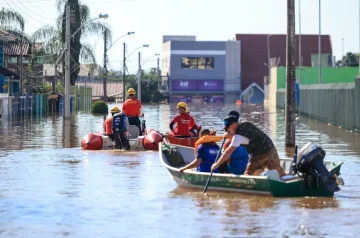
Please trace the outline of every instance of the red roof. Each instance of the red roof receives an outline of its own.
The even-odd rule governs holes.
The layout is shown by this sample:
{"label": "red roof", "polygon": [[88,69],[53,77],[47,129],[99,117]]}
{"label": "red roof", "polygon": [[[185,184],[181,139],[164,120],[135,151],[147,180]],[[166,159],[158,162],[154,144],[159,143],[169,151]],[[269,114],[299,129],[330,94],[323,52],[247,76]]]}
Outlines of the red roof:
{"label": "red roof", "polygon": [[[263,88],[264,80],[264,76],[268,76],[268,67],[264,63],[268,64],[268,51],[267,44],[268,34],[236,34],[236,40],[241,41],[241,87],[243,91],[251,84],[255,82],[256,83]],[[270,58],[274,58],[276,57],[280,59],[278,66],[286,66],[286,35],[278,35],[274,34],[269,37]],[[318,35],[301,35],[301,46],[302,50],[303,66],[307,66],[311,67],[311,54],[318,54]],[[321,50],[322,54],[332,54],[332,50],[331,39],[329,35],[321,35]],[[296,50],[295,63],[297,67],[299,60],[298,47],[299,37],[296,34]]]}
{"label": "red roof", "polygon": [[29,48],[29,44],[22,44],[22,48],[20,43],[7,43],[5,44],[4,45],[4,50],[5,54],[13,56],[20,56],[21,54],[21,49],[22,51],[22,55],[27,55],[28,53]]}

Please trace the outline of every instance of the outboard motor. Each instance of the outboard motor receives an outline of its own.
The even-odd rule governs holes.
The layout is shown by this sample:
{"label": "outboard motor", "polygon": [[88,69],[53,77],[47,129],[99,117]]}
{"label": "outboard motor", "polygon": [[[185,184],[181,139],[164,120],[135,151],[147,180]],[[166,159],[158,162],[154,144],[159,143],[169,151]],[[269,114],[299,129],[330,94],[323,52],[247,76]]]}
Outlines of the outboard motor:
{"label": "outboard motor", "polygon": [[323,161],[326,154],[324,150],[318,145],[314,143],[309,142],[301,149],[297,159],[296,166],[293,170],[300,176],[309,181],[311,177],[315,179],[318,186],[322,187],[330,192],[336,192],[340,190],[336,182],[336,178],[332,176],[326,167]]}

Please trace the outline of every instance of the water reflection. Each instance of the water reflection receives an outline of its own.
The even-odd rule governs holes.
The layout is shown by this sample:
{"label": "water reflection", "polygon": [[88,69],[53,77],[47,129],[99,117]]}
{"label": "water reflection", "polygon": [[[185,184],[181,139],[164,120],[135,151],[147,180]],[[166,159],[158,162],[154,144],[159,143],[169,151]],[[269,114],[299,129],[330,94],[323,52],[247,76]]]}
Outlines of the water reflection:
{"label": "water reflection", "polygon": [[[5,121],[1,120],[0,139],[0,236],[9,237],[28,237],[30,233],[37,237],[60,237],[67,235],[74,237],[139,237],[144,236],[163,237],[283,237],[311,235],[315,237],[322,237],[340,234],[344,237],[356,236],[358,229],[357,221],[360,214],[360,191],[359,187],[360,155],[359,135],[324,123],[301,117],[297,122],[297,143],[300,147],[310,140],[320,141],[327,153],[326,160],[345,160],[342,171],[345,184],[335,198],[276,198],[260,196],[209,192],[205,198],[201,191],[178,187],[160,162],[156,152],[81,151],[80,141],[83,136],[89,133],[103,130],[104,117],[81,112],[72,115],[71,123],[64,121],[61,115],[34,117]],[[269,134],[276,145],[280,156],[293,157],[293,149],[289,150],[284,147],[284,116],[281,110],[274,108],[264,108],[258,105],[243,105],[239,107],[232,105],[213,104],[195,105],[190,104],[190,111],[196,122],[204,127],[216,129],[221,135],[223,118],[231,109],[241,112],[242,119],[251,121]],[[143,105],[147,128],[167,132],[169,121],[177,114],[176,103],[167,105]]]}

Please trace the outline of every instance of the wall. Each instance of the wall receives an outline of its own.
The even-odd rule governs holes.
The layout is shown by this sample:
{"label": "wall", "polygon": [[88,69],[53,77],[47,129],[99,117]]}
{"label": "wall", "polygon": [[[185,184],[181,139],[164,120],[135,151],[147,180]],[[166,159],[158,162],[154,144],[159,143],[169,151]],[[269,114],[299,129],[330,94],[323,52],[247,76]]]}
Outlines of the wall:
{"label": "wall", "polygon": [[[359,101],[360,97],[360,81],[358,78],[356,83],[343,83],[333,84],[311,85],[300,85],[300,105],[299,109],[301,114],[313,118],[330,123],[334,125],[340,126],[354,130],[355,129],[360,129],[360,121],[359,117],[360,105]],[[277,106],[283,108],[285,103],[285,89],[279,89],[277,93]]]}
{"label": "wall", "polygon": [[241,92],[241,64],[239,64],[240,60],[241,45],[240,41],[226,41],[225,69],[224,90],[226,93],[225,102],[234,102],[240,98]]}
{"label": "wall", "polygon": [[[358,67],[347,67],[341,68],[335,67],[331,68],[330,66],[326,68],[322,68],[322,78],[323,84],[332,83],[347,83],[354,82],[354,78],[358,75],[359,71]],[[319,84],[318,77],[318,68],[306,67],[301,70],[301,85],[315,84]],[[286,67],[277,67],[277,74],[274,78],[272,74],[272,79],[277,79],[277,89],[286,87]],[[299,78],[299,70],[296,70],[296,77]]]}
{"label": "wall", "polygon": [[[241,41],[241,48],[242,46],[241,55],[242,79],[242,88],[245,89],[254,82],[263,88],[264,80],[264,76],[268,76],[268,67],[264,65],[264,63],[268,64],[268,39],[269,41],[269,46],[270,58],[276,58],[271,63],[272,66],[286,66],[286,34],[279,35],[277,34],[237,34],[235,39]],[[318,53],[318,35],[311,35],[301,34],[302,56],[302,65],[310,67],[312,64],[310,55]],[[324,54],[332,54],[332,50],[331,39],[329,35],[321,35],[321,52]],[[298,65],[299,58],[298,49],[299,36],[295,36],[296,43],[296,51],[295,64]]]}
{"label": "wall", "polygon": [[[170,74],[171,80],[204,80],[202,79],[211,80],[223,80],[225,77],[225,42],[216,42],[194,41],[171,41],[171,45]],[[204,69],[200,70],[194,69],[185,69],[181,68],[181,57],[214,57],[214,69]]]}

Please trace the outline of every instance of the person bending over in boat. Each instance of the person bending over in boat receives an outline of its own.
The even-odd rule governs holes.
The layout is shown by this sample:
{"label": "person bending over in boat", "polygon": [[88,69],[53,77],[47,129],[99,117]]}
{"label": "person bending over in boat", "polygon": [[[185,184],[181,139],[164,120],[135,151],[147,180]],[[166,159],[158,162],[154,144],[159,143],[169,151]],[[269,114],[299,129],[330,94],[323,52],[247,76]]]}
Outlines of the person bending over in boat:
{"label": "person bending over in boat", "polygon": [[[235,149],[235,150],[230,156],[230,158],[223,164],[219,167],[220,172],[225,173],[232,173],[238,175],[243,175],[247,166],[248,162],[249,156],[244,146],[240,146]],[[233,136],[230,134],[226,134],[227,141],[224,145],[224,152],[228,148],[231,142]]]}
{"label": "person bending over in boat", "polygon": [[[235,151],[231,154],[229,159],[219,167],[220,172],[225,173],[232,173],[237,175],[241,175],[244,174],[246,167],[248,162],[249,156],[244,146],[240,146],[235,149]],[[227,141],[224,145],[224,152],[228,148],[231,142],[233,135],[231,134],[226,134]],[[228,116],[233,115],[239,119],[240,118],[240,114],[236,111],[231,111],[228,115]]]}
{"label": "person bending over in boat", "polygon": [[128,89],[128,93],[129,99],[123,104],[122,109],[123,113],[128,117],[129,123],[130,125],[134,125],[138,127],[139,129],[139,135],[143,134],[142,133],[141,128],[141,123],[139,117],[141,114],[141,102],[137,99],[135,98],[136,92],[133,88]]}
{"label": "person bending over in boat", "polygon": [[[171,136],[175,136],[181,138],[191,137],[193,135],[191,134],[196,134],[196,132],[194,132],[195,126],[195,122],[193,118],[187,113],[186,114],[187,104],[184,102],[178,102],[177,107],[179,114],[180,115],[176,115],[169,125],[171,132],[169,133]],[[176,127],[174,128],[175,123]]]}
{"label": "person bending over in boat", "polygon": [[121,112],[119,108],[115,106],[116,107],[114,107],[110,110],[111,116],[105,120],[104,125],[104,131],[105,135],[107,135],[111,140],[115,140],[114,139],[112,128],[112,123],[114,114]]}
{"label": "person bending over in boat", "polygon": [[[200,172],[210,172],[211,166],[215,161],[218,154],[220,150],[220,147],[215,143],[220,140],[212,139],[217,136],[210,136],[210,130],[206,129],[203,129],[200,133],[200,139],[196,142],[195,153],[195,159],[189,164],[184,167],[180,168],[179,171],[182,172],[187,169],[196,168],[197,166],[197,171]],[[214,172],[218,173],[219,171],[217,168]],[[222,137],[220,137],[221,141]]]}
{"label": "person bending over in boat", "polygon": [[224,120],[224,128],[226,132],[224,136],[230,136],[227,134],[231,134],[232,138],[231,142],[228,148],[224,152],[218,161],[212,165],[212,170],[216,170],[220,165],[229,159],[231,154],[241,145],[245,147],[247,151],[250,156],[250,158],[245,171],[244,175],[254,175],[256,176],[263,172],[266,167],[270,170],[276,169],[278,172],[280,177],[286,175],[281,167],[279,157],[276,149],[271,139],[262,131],[250,122],[238,122],[239,118],[234,115],[228,115]]}
{"label": "person bending over in boat", "polygon": [[112,129],[115,141],[115,149],[121,149],[130,150],[130,145],[129,141],[128,128],[129,123],[128,119],[126,115],[120,112],[117,113],[113,115],[112,125]]}

